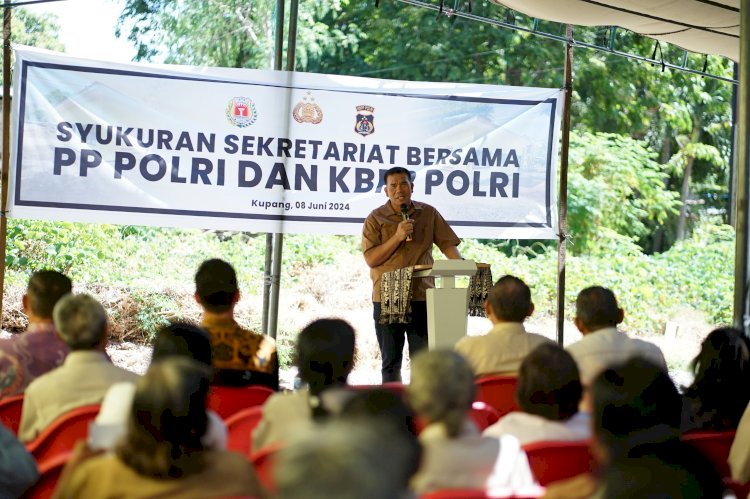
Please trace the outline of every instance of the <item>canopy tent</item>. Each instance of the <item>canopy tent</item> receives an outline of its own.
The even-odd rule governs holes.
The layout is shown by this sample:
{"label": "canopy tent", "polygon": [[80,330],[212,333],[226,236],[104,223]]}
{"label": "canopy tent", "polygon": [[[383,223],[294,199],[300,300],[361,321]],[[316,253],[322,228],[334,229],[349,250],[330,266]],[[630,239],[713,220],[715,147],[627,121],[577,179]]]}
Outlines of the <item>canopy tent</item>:
{"label": "canopy tent", "polygon": [[533,17],[562,23],[586,26],[608,26],[615,25],[645,36],[679,46],[692,52],[721,55],[738,62],[740,57],[740,0],[734,0],[560,0],[490,0],[495,3]]}

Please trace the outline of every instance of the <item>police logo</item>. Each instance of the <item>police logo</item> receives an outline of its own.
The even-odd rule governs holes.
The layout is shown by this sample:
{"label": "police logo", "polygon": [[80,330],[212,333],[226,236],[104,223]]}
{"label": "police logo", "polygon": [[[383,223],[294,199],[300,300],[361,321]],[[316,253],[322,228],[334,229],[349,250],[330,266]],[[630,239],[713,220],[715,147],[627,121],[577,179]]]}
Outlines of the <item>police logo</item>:
{"label": "police logo", "polygon": [[323,112],[319,105],[315,103],[314,97],[312,97],[309,91],[306,96],[299,102],[295,106],[292,112],[292,115],[295,121],[299,123],[304,123],[319,124],[323,118]]}
{"label": "police logo", "polygon": [[354,131],[363,136],[367,136],[375,132],[374,121],[374,108],[367,105],[360,105],[355,107],[357,111]]}
{"label": "police logo", "polygon": [[246,127],[251,125],[257,120],[257,112],[254,104],[251,99],[244,97],[234,97],[229,103],[226,109],[226,115],[230,123],[240,128]]}

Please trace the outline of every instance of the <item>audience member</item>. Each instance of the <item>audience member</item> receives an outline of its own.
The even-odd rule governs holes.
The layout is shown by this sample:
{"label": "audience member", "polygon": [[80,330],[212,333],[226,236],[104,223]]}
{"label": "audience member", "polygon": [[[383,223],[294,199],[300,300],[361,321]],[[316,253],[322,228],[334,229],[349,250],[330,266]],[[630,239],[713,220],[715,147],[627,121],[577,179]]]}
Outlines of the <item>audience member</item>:
{"label": "audience member", "polygon": [[750,350],[747,339],[742,331],[733,328],[725,327],[712,331],[702,342],[700,351],[690,364],[695,381],[683,391],[682,431],[697,430],[711,430],[715,431],[736,429],[744,410],[750,400]]}
{"label": "audience member", "polygon": [[25,393],[19,430],[19,436],[22,441],[29,442],[58,417],[71,410],[85,405],[101,403],[106,392],[112,384],[121,381],[134,381],[137,375],[113,365],[104,352],[108,339],[107,315],[102,306],[90,295],[83,294],[75,295],[69,294],[59,300],[54,309],[53,316],[57,332],[71,351],[62,365],[32,381]]}
{"label": "audience member", "polygon": [[516,390],[516,399],[521,410],[509,413],[482,433],[486,436],[500,437],[506,434],[516,437],[522,445],[537,441],[564,441],[587,440],[591,438],[591,424],[589,414],[578,411],[582,390],[578,368],[571,355],[561,347],[553,343],[545,343],[534,349],[524,360],[521,365]]}
{"label": "audience member", "polygon": [[520,279],[513,276],[507,275],[500,278],[491,289],[485,304],[485,311],[493,326],[487,335],[461,338],[454,348],[466,358],[477,376],[498,373],[516,373],[527,354],[539,345],[553,342],[544,336],[526,332],[523,323],[526,318],[533,314],[534,308],[529,287]]}
{"label": "audience member", "polygon": [[535,486],[526,456],[515,437],[505,435],[501,438],[483,437],[467,416],[475,396],[474,373],[464,358],[456,352],[436,350],[427,352],[421,352],[413,359],[411,369],[411,382],[407,389],[408,399],[417,416],[426,425],[418,437],[423,449],[422,466],[411,482],[414,492],[421,494],[440,489],[462,488],[485,489],[506,493],[521,492],[526,488]]}
{"label": "audience member", "polygon": [[750,482],[750,403],[745,410],[737,427],[736,434],[729,453],[728,461],[733,481],[744,484]]}
{"label": "audience member", "polygon": [[116,453],[95,457],[73,464],[60,484],[57,492],[59,498],[112,497],[142,498],[151,497],[195,498],[241,496],[262,496],[262,490],[251,464],[240,454],[206,448],[202,442],[208,423],[206,401],[211,373],[210,368],[189,358],[173,356],[152,363],[145,375],[137,381],[126,437],[116,448]]}
{"label": "audience member", "polygon": [[346,388],[347,378],[353,366],[355,339],[354,331],[348,323],[340,319],[319,319],[307,325],[299,334],[297,342],[295,363],[299,371],[299,376],[304,385],[303,389],[294,392],[274,394],[264,403],[262,420],[253,433],[252,440],[253,451],[273,443],[286,441],[292,433],[310,426],[314,421],[323,419],[330,413],[340,413],[343,405],[351,394]]}
{"label": "audience member", "polygon": [[681,397],[666,371],[649,360],[637,356],[620,363],[616,363],[598,374],[591,382],[592,406],[593,450],[600,466],[596,477],[588,474],[548,485],[545,497],[572,499],[588,497],[605,498],[656,497],[695,498],[720,498],[724,495],[721,478],[712,465],[696,448],[680,440]]}
{"label": "audience member", "polygon": [[577,296],[575,324],[584,337],[566,348],[576,361],[581,375],[582,384],[587,387],[593,378],[608,367],[624,361],[635,356],[640,356],[649,360],[666,370],[666,362],[660,349],[655,345],[646,341],[629,337],[616,328],[623,320],[624,314],[611,290],[597,285],[583,290]]}
{"label": "audience member", "polygon": [[[119,439],[126,434],[128,417],[135,392],[135,383],[121,382],[111,386],[104,398],[98,416],[89,431],[89,444],[94,448],[112,450]],[[192,324],[181,322],[176,322],[161,328],[156,334],[153,344],[152,363],[171,356],[179,356],[189,358],[211,367],[212,355],[210,339],[206,331]],[[203,445],[207,448],[219,450],[226,449],[227,439],[227,429],[221,417],[212,410],[207,410],[208,428],[202,440]]]}
{"label": "audience member", "polygon": [[21,496],[25,490],[37,482],[39,475],[34,458],[10,430],[0,423],[0,499],[14,499]]}
{"label": "audience member", "polygon": [[345,498],[370,499],[404,499],[412,497],[407,488],[410,472],[417,468],[419,460],[419,446],[413,436],[390,425],[370,418],[363,420],[349,420],[331,419],[313,430],[309,428],[295,435],[279,453],[276,463],[274,476],[278,489],[277,499],[322,499]]}
{"label": "audience member", "polygon": [[234,268],[228,263],[219,259],[211,259],[203,262],[198,269],[195,278],[196,291],[195,298],[204,311],[201,326],[209,332],[213,349],[214,383],[224,385],[247,385],[252,384],[268,386],[278,391],[278,364],[275,340],[269,336],[252,332],[241,327],[234,318],[234,310],[240,298],[238,283]]}
{"label": "audience member", "polygon": [[416,437],[418,431],[414,414],[402,396],[387,389],[373,388],[371,389],[361,389],[353,392],[342,408],[340,416],[345,419],[372,418],[391,421],[394,426],[405,430]]}
{"label": "audience member", "polygon": [[27,332],[0,341],[0,398],[23,393],[32,380],[61,365],[68,353],[68,348],[57,335],[53,322],[52,314],[54,306],[61,297],[71,292],[71,282],[69,278],[58,272],[50,270],[44,270],[33,273],[28,282],[27,290],[22,299],[23,310],[28,319]]}

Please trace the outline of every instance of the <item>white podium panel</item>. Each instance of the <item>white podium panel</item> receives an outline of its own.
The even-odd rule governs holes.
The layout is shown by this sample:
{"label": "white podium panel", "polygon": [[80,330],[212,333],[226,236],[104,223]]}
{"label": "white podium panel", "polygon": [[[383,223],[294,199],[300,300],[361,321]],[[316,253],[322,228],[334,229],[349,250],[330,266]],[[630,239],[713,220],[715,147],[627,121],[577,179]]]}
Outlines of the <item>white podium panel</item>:
{"label": "white podium panel", "polygon": [[456,342],[467,334],[469,294],[469,288],[455,288],[455,276],[473,276],[477,271],[476,262],[465,260],[441,260],[435,262],[431,267],[422,269],[416,268],[413,276],[418,278],[429,277],[439,278],[436,288],[428,289],[426,293],[428,328],[428,345],[429,349],[443,348],[452,349]]}

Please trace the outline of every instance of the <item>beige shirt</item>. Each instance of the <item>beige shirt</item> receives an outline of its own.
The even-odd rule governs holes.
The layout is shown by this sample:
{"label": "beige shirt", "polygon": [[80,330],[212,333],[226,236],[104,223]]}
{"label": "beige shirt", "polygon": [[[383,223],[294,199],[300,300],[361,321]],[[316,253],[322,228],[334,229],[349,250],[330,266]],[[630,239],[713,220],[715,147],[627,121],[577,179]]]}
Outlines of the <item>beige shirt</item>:
{"label": "beige shirt", "polygon": [[60,498],[126,498],[130,499],[149,498],[201,499],[211,497],[263,497],[263,493],[255,472],[248,460],[238,453],[222,451],[206,451],[205,456],[206,467],[200,472],[178,479],[159,479],[140,475],[126,465],[117,456],[109,455],[92,458],[84,462],[74,470],[70,478],[58,492]]}
{"label": "beige shirt", "polygon": [[113,365],[109,359],[101,351],[74,351],[69,354],[61,366],[35,379],[27,388],[25,394],[19,431],[19,439],[28,443],[57,418],[70,410],[87,405],[101,403],[106,392],[112,384],[123,381],[135,382],[137,375]]}
{"label": "beige shirt", "polygon": [[487,335],[461,338],[455,345],[455,350],[464,356],[471,366],[477,376],[496,373],[517,372],[523,360],[533,349],[542,344],[553,343],[550,339],[540,335],[526,332],[522,323],[508,322],[502,322],[494,325]]}
{"label": "beige shirt", "polygon": [[663,354],[658,346],[646,341],[629,337],[615,328],[611,327],[600,329],[584,335],[582,339],[568,346],[567,350],[576,361],[580,372],[582,385],[588,386],[598,374],[613,365],[623,362],[637,356],[644,358],[654,363],[666,371],[667,367]]}
{"label": "beige shirt", "polygon": [[[432,248],[434,243],[442,251],[448,247],[459,245],[461,241],[436,209],[424,203],[413,201],[408,214],[414,221],[414,228],[411,241],[404,241],[384,263],[370,270],[373,283],[373,302],[380,302],[380,279],[383,273],[410,266],[433,263]],[[372,211],[364,222],[362,237],[362,248],[363,254],[384,243],[394,235],[402,218],[401,213],[393,209],[389,200],[386,204]],[[412,300],[417,301],[426,301],[426,289],[434,287],[434,278],[414,278],[412,284]]]}
{"label": "beige shirt", "polygon": [[734,440],[729,453],[728,462],[733,480],[739,483],[746,483],[750,481],[750,403],[744,413],[739,423]]}
{"label": "beige shirt", "polygon": [[504,435],[511,435],[517,438],[522,446],[533,442],[548,441],[583,441],[591,439],[592,435],[591,420],[590,414],[579,412],[568,419],[563,421],[550,420],[538,415],[515,411],[504,416],[498,421],[484,430],[482,434],[486,436],[502,437]]}
{"label": "beige shirt", "polygon": [[441,489],[486,489],[495,492],[508,494],[512,493],[523,494],[536,485],[526,455],[521,448],[518,440],[511,436],[505,436],[501,438],[485,437],[479,435],[474,425],[467,422],[461,434],[453,438],[448,437],[442,424],[438,423],[429,425],[420,433],[419,440],[423,447],[423,454],[420,469],[411,480],[411,487],[418,495]]}

